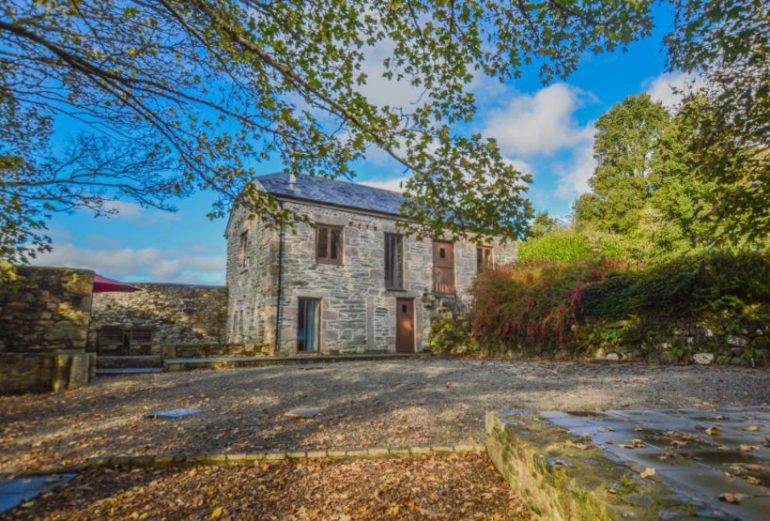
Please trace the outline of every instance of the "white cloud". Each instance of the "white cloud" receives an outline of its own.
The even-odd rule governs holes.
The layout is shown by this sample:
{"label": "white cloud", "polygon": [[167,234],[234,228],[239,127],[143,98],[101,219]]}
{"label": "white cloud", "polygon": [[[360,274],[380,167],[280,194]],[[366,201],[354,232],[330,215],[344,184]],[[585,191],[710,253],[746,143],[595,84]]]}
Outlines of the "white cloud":
{"label": "white cloud", "polygon": [[653,100],[659,101],[668,108],[672,108],[678,105],[685,93],[700,89],[704,84],[702,78],[692,73],[674,72],[676,73],[663,73],[642,83],[642,86]]}
{"label": "white cloud", "polygon": [[[559,178],[555,195],[561,199],[568,200],[590,191],[589,180],[593,174],[596,167],[596,162],[593,156],[593,138],[586,140],[577,148],[572,151],[571,158],[568,163],[562,163],[555,165],[555,172]],[[590,130],[592,136],[594,131],[591,125]]]}
{"label": "white cloud", "polygon": [[133,248],[96,249],[80,248],[67,243],[54,246],[53,251],[42,255],[36,259],[35,264],[46,266],[59,266],[91,269],[99,273],[128,281],[157,281],[180,282],[219,283],[224,282],[225,260],[224,255],[195,255],[187,248],[180,250],[166,250],[155,248],[131,249]]}
{"label": "white cloud", "polygon": [[178,212],[167,211],[154,208],[146,208],[136,203],[117,200],[113,200],[104,202],[103,210],[107,212],[111,212],[109,217],[113,219],[143,224],[150,224],[162,221],[172,221],[181,218],[181,214]]}
{"label": "white cloud", "polygon": [[362,65],[362,70],[367,76],[366,83],[359,88],[360,93],[365,95],[371,103],[380,106],[400,107],[410,112],[420,102],[424,89],[412,85],[406,78],[399,80],[382,77],[387,70],[384,65],[384,59],[393,56],[394,44],[393,40],[382,40],[376,45],[364,49],[364,61]]}
{"label": "white cloud", "polygon": [[580,125],[573,114],[591,96],[581,89],[562,83],[556,83],[540,90],[534,94],[517,94],[504,107],[488,111],[485,120],[483,134],[496,138],[504,154],[520,156],[548,155],[562,149],[574,147],[587,139],[586,128]]}
{"label": "white cloud", "polygon": [[511,158],[506,158],[506,160],[509,163],[520,172],[527,174],[534,175],[534,170],[532,166],[528,162],[518,158],[509,159]]}

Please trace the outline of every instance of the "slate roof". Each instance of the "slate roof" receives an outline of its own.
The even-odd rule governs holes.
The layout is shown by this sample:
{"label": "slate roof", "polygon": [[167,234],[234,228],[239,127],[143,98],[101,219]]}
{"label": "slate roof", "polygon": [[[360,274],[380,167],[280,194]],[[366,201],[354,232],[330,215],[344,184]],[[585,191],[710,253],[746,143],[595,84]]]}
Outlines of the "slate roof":
{"label": "slate roof", "polygon": [[405,197],[399,193],[349,182],[305,175],[297,176],[295,188],[292,190],[289,185],[290,175],[281,173],[258,176],[255,178],[267,192],[278,197],[310,202],[317,202],[342,207],[392,215],[396,216],[400,215],[400,209]]}

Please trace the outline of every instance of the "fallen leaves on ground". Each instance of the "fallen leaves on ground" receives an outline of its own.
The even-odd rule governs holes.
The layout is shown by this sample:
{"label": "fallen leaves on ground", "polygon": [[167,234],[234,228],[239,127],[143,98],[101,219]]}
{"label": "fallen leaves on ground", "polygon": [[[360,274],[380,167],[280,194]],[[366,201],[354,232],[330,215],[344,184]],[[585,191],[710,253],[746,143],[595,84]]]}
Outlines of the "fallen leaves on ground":
{"label": "fallen leaves on ground", "polygon": [[0,516],[3,521],[26,520],[187,519],[249,520],[254,519],[304,520],[465,519],[516,521],[533,519],[520,497],[512,491],[497,473],[485,455],[464,454],[436,457],[371,460],[283,462],[250,466],[185,467],[162,469],[126,469],[94,468],[86,471],[61,490],[41,495],[31,507],[15,509]]}

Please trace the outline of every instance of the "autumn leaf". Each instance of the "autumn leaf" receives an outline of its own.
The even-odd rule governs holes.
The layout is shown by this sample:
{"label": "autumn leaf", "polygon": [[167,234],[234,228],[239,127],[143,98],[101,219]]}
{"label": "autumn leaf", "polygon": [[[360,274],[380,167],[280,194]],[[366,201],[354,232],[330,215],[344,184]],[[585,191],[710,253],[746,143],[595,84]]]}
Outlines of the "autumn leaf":
{"label": "autumn leaf", "polygon": [[741,503],[741,501],[749,496],[745,494],[737,493],[724,493],[719,496],[719,500],[732,504],[737,504]]}
{"label": "autumn leaf", "polygon": [[223,514],[223,508],[221,507],[217,507],[217,508],[213,510],[210,517],[213,519],[219,519]]}
{"label": "autumn leaf", "polygon": [[654,468],[653,468],[647,467],[649,468],[645,468],[640,474],[640,477],[647,479],[652,477],[655,476],[656,472]]}

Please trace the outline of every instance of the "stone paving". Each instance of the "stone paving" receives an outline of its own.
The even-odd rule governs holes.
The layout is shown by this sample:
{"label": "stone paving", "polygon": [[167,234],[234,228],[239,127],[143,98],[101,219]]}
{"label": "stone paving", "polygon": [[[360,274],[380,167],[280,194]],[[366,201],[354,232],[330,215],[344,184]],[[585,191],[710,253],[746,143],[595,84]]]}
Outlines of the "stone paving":
{"label": "stone paving", "polygon": [[702,504],[697,517],[723,519],[770,520],[770,407],[749,408],[609,411],[601,414],[542,412],[540,416],[601,448],[610,457],[627,465],[645,477],[661,481],[677,492],[690,496]]}
{"label": "stone paving", "polygon": [[18,477],[0,479],[0,513],[4,512],[11,509],[17,505],[33,498],[41,493],[53,490],[71,480],[76,475],[73,473],[64,473],[64,474]]}

